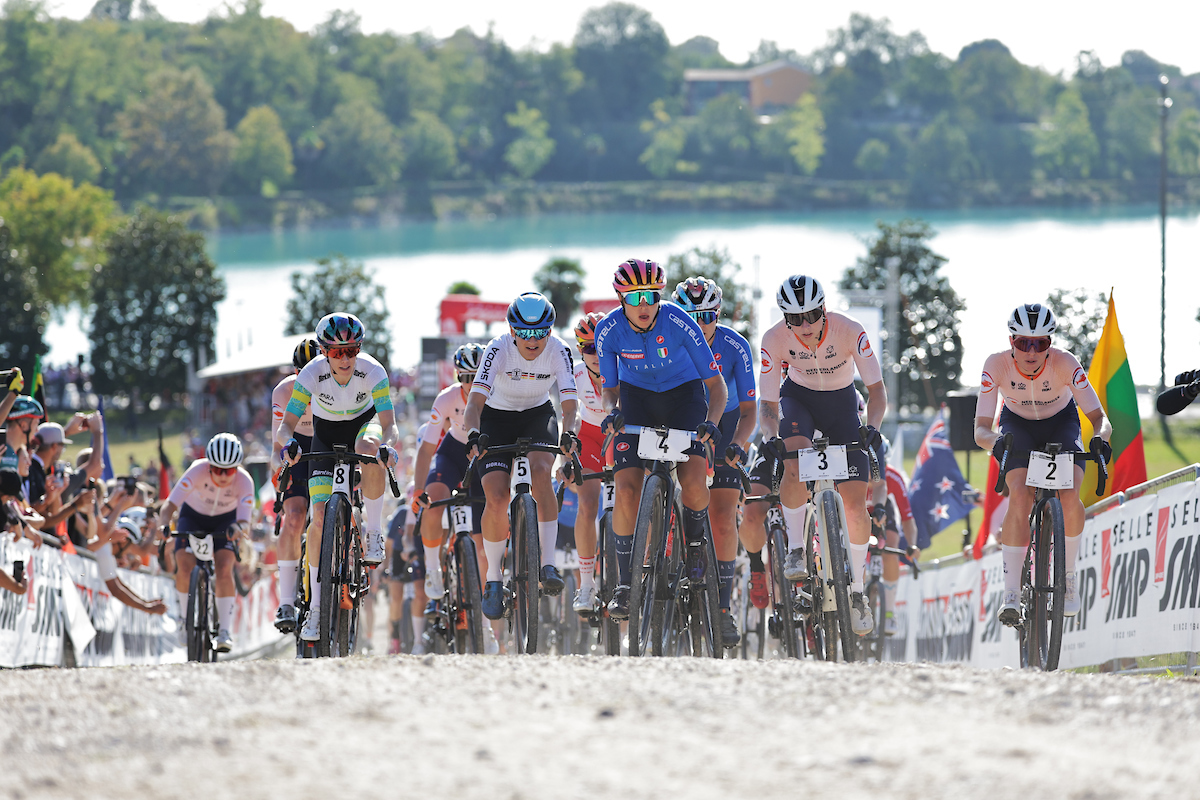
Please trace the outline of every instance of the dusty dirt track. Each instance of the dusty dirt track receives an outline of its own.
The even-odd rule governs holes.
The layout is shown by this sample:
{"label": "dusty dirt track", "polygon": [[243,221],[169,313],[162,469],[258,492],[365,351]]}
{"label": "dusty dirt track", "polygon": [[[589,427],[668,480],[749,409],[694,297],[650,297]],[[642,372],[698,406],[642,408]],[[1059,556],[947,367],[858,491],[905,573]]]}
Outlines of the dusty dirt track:
{"label": "dusty dirt track", "polygon": [[333,797],[344,796],[525,798],[778,797],[817,796],[1045,798],[1195,797],[1200,793],[1200,681],[976,670],[955,667],[568,657],[378,656],[336,661],[285,661],[77,670],[0,672],[0,797]]}

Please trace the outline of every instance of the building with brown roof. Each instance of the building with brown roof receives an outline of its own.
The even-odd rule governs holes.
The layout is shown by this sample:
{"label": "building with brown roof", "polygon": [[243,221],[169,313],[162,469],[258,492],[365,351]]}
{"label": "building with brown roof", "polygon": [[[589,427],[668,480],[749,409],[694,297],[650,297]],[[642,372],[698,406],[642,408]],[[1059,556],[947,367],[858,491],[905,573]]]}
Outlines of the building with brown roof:
{"label": "building with brown roof", "polygon": [[723,94],[735,94],[745,99],[754,112],[768,114],[794,104],[805,94],[812,90],[813,75],[800,67],[785,60],[778,60],[748,69],[687,69],[684,73],[687,114],[697,114],[707,102]]}

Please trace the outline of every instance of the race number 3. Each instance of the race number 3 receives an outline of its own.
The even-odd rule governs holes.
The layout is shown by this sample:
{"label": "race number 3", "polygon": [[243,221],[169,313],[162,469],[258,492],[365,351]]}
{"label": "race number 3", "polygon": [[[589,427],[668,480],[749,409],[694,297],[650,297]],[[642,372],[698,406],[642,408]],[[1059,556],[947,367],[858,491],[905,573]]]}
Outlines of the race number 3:
{"label": "race number 3", "polygon": [[802,449],[797,452],[797,463],[800,481],[830,480],[844,480],[849,477],[847,456],[845,447],[840,445],[830,445],[822,451],[811,449]]}

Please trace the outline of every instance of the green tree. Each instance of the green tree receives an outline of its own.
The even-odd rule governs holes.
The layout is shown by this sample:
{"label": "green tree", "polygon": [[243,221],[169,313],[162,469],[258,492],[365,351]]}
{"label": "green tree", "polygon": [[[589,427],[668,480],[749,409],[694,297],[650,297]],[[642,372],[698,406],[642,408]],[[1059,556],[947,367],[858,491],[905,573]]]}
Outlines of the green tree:
{"label": "green tree", "polygon": [[0,152],[5,152],[15,145],[21,145],[30,152],[37,152],[37,144],[26,140],[29,128],[45,88],[48,66],[58,45],[55,27],[47,12],[47,5],[37,0],[6,0],[0,18]]}
{"label": "green tree", "polygon": [[909,150],[908,165],[911,191],[916,198],[923,199],[945,198],[953,195],[959,182],[969,180],[975,176],[976,164],[971,152],[970,143],[967,133],[952,117],[948,112],[943,112],[921,130],[916,141]]}
{"label": "green tree", "polygon": [[481,295],[480,289],[472,283],[460,280],[453,283],[447,288],[447,294],[466,294],[478,296]]}
{"label": "green tree", "polygon": [[322,160],[322,168],[335,185],[352,186],[378,185],[387,186],[399,181],[405,158],[399,132],[380,111],[365,101],[355,101],[337,106],[332,115],[320,125],[318,132],[325,145]]}
{"label": "green tree", "polygon": [[186,392],[188,366],[196,367],[202,352],[207,359],[213,357],[217,303],[225,298],[225,284],[208,255],[203,235],[189,230],[180,219],[141,205],[111,236],[107,244],[107,265],[92,277],[93,312],[89,337],[92,349],[93,385],[101,393],[129,392],[135,389],[155,393]]}
{"label": "green tree", "polygon": [[11,245],[20,251],[23,263],[35,272],[39,302],[51,308],[61,309],[75,302],[86,302],[89,278],[95,265],[104,261],[104,241],[117,222],[117,207],[110,192],[88,184],[76,186],[68,179],[53,173],[39,176],[22,168],[9,173],[0,184],[0,217],[8,223]]}
{"label": "green tree", "polygon": [[317,270],[307,274],[303,271],[293,272],[290,278],[293,292],[286,305],[288,319],[285,334],[296,334],[312,332],[321,318],[333,312],[344,312],[356,315],[362,323],[366,333],[362,350],[381,362],[385,367],[389,367],[391,335],[389,328],[389,311],[385,302],[383,287],[375,283],[373,271],[368,271],[362,261],[353,261],[340,253],[317,259]]}
{"label": "green tree", "polygon": [[1065,349],[1075,355],[1085,370],[1088,369],[1101,335],[1106,318],[1108,298],[1103,292],[1091,296],[1085,288],[1068,289],[1058,288],[1051,292],[1048,299],[1048,305],[1055,315],[1057,324],[1054,336],[1055,346]]}
{"label": "green tree", "polygon": [[859,150],[854,163],[856,168],[869,178],[875,178],[879,176],[886,170],[890,156],[890,148],[887,143],[875,138],[871,138],[866,141]]}
{"label": "green tree", "polygon": [[689,138],[689,129],[684,121],[672,119],[666,109],[664,101],[660,99],[651,104],[652,117],[641,122],[641,130],[651,136],[651,142],[641,154],[638,159],[655,178],[664,179],[676,172],[694,172],[697,165],[681,160]]}
{"label": "green tree", "polygon": [[1061,92],[1056,102],[1054,113],[1048,122],[1039,129],[1035,139],[1034,154],[1040,166],[1048,177],[1074,179],[1088,177],[1099,154],[1099,145],[1089,123],[1087,108],[1078,92],[1070,89]]}
{"label": "green tree", "polygon": [[1156,92],[1148,89],[1133,88],[1118,95],[1111,104],[1104,131],[1109,162],[1108,168],[1111,177],[1131,181],[1143,176],[1157,175],[1159,126]]}
{"label": "green tree", "polygon": [[640,118],[653,101],[667,95],[669,91],[668,57],[670,45],[662,26],[645,10],[629,3],[611,2],[603,6],[588,10],[581,19],[574,39],[575,61],[585,80],[584,89],[577,98],[580,117],[610,121],[633,121]]}
{"label": "green tree", "polygon": [[[877,222],[878,234],[867,243],[868,253],[847,269],[839,283],[841,290],[862,289],[886,289],[889,259],[899,258],[902,332],[896,348],[900,370],[898,374],[899,406],[910,408],[936,407],[947,392],[957,389],[960,385],[962,344],[959,334],[959,318],[966,306],[940,272],[947,259],[930,249],[929,240],[936,234],[925,221],[907,218],[895,224]],[[890,333],[884,330],[883,336],[886,343]]]}
{"label": "green tree", "polygon": [[1169,168],[1172,174],[1187,176],[1194,176],[1200,173],[1200,111],[1194,108],[1185,108],[1175,116],[1168,133],[1168,154]]}
{"label": "green tree", "polygon": [[34,163],[35,172],[43,174],[52,172],[68,178],[77,184],[95,184],[101,172],[101,165],[92,150],[79,142],[78,138],[72,133],[62,132],[53,145],[43,150]]}
{"label": "green tree", "polygon": [[555,308],[558,327],[566,329],[573,326],[575,312],[581,305],[580,299],[583,291],[583,280],[587,275],[578,260],[561,257],[555,257],[546,262],[533,276],[534,287],[548,298]]}
{"label": "green tree", "polygon": [[131,103],[117,118],[117,129],[125,147],[125,167],[132,178],[143,186],[159,188],[166,193],[198,189],[213,194],[223,181],[230,165],[237,140],[226,128],[225,112],[214,98],[211,86],[198,68],[192,66],[184,72],[169,67],[148,77],[145,97]]}
{"label": "green tree", "polygon": [[49,351],[43,338],[50,311],[40,296],[33,272],[24,262],[18,249],[14,247],[10,231],[4,220],[0,217],[0,318],[4,323],[0,328],[0,366],[7,368],[16,364],[31,376],[35,358]]}
{"label": "green tree", "polygon": [[727,93],[707,102],[697,116],[695,127],[696,139],[709,167],[743,162],[753,146],[757,123],[754,114],[743,99],[735,94]]}
{"label": "green tree", "polygon": [[788,113],[789,124],[787,138],[790,144],[789,153],[799,169],[804,173],[810,175],[816,171],[825,152],[825,120],[814,96],[810,94],[802,97]]}
{"label": "green tree", "polygon": [[689,277],[706,277],[715,281],[722,290],[723,298],[720,321],[736,330],[748,339],[752,338],[755,332],[755,313],[751,289],[737,279],[743,267],[733,260],[727,249],[714,246],[707,248],[695,247],[684,252],[671,254],[664,265],[667,281],[666,290],[668,298],[673,294],[677,285]]}
{"label": "green tree", "polygon": [[1027,69],[1014,58],[1008,48],[996,40],[985,40],[963,47],[954,70],[955,90],[959,105],[983,120],[993,122],[1013,122],[1036,115],[1036,97],[1030,93],[1034,91]]}
{"label": "green tree", "polygon": [[452,175],[458,163],[454,132],[432,112],[418,110],[413,113],[412,121],[400,131],[406,158],[406,177],[411,180],[428,180],[448,177]]}
{"label": "green tree", "polygon": [[236,129],[237,145],[234,151],[232,173],[234,183],[242,190],[270,192],[270,186],[281,187],[288,183],[295,171],[292,148],[277,113],[270,106],[259,106],[249,110]]}
{"label": "green tree", "polygon": [[549,126],[538,109],[529,107],[522,101],[517,104],[516,112],[504,115],[508,125],[520,132],[520,136],[507,147],[504,156],[505,161],[520,178],[527,179],[531,178],[545,166],[555,152],[556,142],[547,135]]}

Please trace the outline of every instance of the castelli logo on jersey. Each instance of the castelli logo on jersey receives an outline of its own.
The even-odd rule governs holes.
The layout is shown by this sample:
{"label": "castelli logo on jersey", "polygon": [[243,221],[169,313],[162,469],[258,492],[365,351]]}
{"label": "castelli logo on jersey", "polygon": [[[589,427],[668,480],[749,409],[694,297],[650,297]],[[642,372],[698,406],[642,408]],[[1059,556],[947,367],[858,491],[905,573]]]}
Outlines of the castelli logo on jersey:
{"label": "castelli logo on jersey", "polygon": [[1086,373],[1084,372],[1082,368],[1077,368],[1073,375],[1072,382],[1075,387],[1081,389],[1087,386],[1088,380]]}
{"label": "castelli logo on jersey", "polygon": [[717,361],[720,361],[722,357],[722,353],[715,353],[713,358]]}
{"label": "castelli logo on jersey", "polygon": [[756,396],[756,390],[752,388],[748,390],[747,395],[752,398]]}
{"label": "castelli logo on jersey", "polygon": [[656,337],[656,343],[661,344],[665,342],[665,338],[661,335],[660,335]]}
{"label": "castelli logo on jersey", "polygon": [[866,332],[862,332],[858,338],[858,352],[865,357],[869,357],[873,355],[873,352]]}
{"label": "castelli logo on jersey", "polygon": [[621,452],[626,452],[629,448],[629,444],[626,442],[621,442],[616,445],[616,449]]}
{"label": "castelli logo on jersey", "polygon": [[991,390],[994,386],[994,381],[992,377],[988,372],[984,371],[981,377],[981,387],[984,392]]}
{"label": "castelli logo on jersey", "polygon": [[717,361],[713,361],[711,362],[710,363],[710,369],[714,371],[721,371],[716,362]]}

